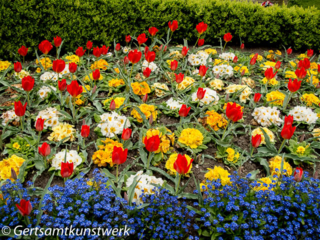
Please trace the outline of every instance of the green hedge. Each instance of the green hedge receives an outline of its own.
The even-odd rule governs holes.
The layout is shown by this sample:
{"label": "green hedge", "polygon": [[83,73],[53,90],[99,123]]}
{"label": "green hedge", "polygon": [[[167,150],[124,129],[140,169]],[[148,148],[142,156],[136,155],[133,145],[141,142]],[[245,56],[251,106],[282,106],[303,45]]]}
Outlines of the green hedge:
{"label": "green hedge", "polygon": [[12,1],[1,0],[0,17],[2,24],[0,31],[0,58],[5,59],[13,57],[12,52],[16,53],[18,48],[23,44],[32,48],[33,53],[39,42],[45,39],[52,40],[54,36],[59,35],[65,40],[64,50],[74,51],[77,46],[85,45],[87,40],[93,40],[95,45],[113,44],[113,39],[123,43],[125,34],[139,34],[143,32],[147,33],[147,29],[151,26],[155,26],[160,30],[158,35],[162,37],[166,34],[168,21],[176,19],[179,23],[179,27],[174,36],[174,40],[180,41],[184,38],[195,43],[197,36],[194,26],[202,21],[208,23],[208,30],[205,37],[206,43],[215,44],[219,43],[218,37],[229,31],[234,35],[234,43],[239,42],[239,36],[246,44],[265,45],[279,47],[283,45],[292,47],[296,50],[303,48],[319,49],[320,45],[320,11],[315,8],[304,9],[297,7],[288,8],[277,6],[263,8],[258,4],[225,0],[117,0],[16,0]]}

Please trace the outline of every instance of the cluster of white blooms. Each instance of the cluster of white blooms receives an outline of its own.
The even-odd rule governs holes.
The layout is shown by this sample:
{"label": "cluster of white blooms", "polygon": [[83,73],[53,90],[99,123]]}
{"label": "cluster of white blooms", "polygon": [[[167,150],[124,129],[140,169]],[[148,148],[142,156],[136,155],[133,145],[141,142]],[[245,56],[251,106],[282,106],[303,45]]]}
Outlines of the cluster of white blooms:
{"label": "cluster of white blooms", "polygon": [[228,60],[226,61],[233,60],[235,56],[235,54],[233,53],[228,52],[230,53],[225,53],[219,54],[219,58],[223,59],[224,60]]}
{"label": "cluster of white blooms", "polygon": [[52,86],[48,87],[49,86],[42,86],[38,92],[39,95],[41,99],[43,99],[47,97],[50,92],[52,92],[52,90],[56,91],[56,88]]}
{"label": "cluster of white blooms", "polygon": [[210,87],[214,89],[214,90],[218,90],[221,91],[223,89],[224,85],[223,81],[219,79],[216,79],[210,81],[210,80],[211,79],[207,79],[211,82],[209,82]]}
{"label": "cluster of white blooms", "polygon": [[19,73],[15,72],[14,74],[15,76],[20,78],[21,79],[25,77],[30,75],[30,73],[24,70],[21,70]]}
{"label": "cluster of white blooms", "polygon": [[135,177],[137,177],[136,180],[138,183],[135,188],[134,193],[133,202],[134,202],[138,204],[144,203],[140,197],[143,193],[146,195],[154,194],[154,191],[157,187],[153,185],[153,184],[161,186],[165,183],[164,182],[161,178],[157,178],[153,176],[150,176],[146,174],[143,174],[143,171],[140,171],[135,174],[136,175],[132,175],[127,179],[126,183],[126,187],[129,188],[132,184],[136,183],[134,181]]}
{"label": "cluster of white blooms", "polygon": [[242,85],[232,84],[226,88],[226,93],[229,94],[235,93],[239,91],[241,91],[241,93],[239,97],[241,103],[246,103],[247,99],[248,101],[251,93],[252,95],[252,89],[246,85]]}
{"label": "cluster of white blooms", "polygon": [[123,53],[127,54],[131,49],[129,47],[125,46],[124,48],[123,46]]}
{"label": "cluster of white blooms", "polygon": [[280,117],[280,111],[275,107],[258,107],[260,108],[255,108],[252,114],[252,115],[257,122],[262,126],[264,127],[268,127],[272,125],[273,124],[279,126],[283,121]]}
{"label": "cluster of white blooms", "polygon": [[52,167],[53,167],[57,170],[61,170],[61,163],[64,162],[66,156],[66,162],[71,163],[73,163],[73,167],[74,169],[81,164],[83,160],[75,150],[71,150],[66,152],[66,150],[62,150],[62,151],[56,154],[55,156],[52,160]]}
{"label": "cluster of white blooms", "polygon": [[63,76],[61,75],[68,74],[70,73],[69,68],[69,64],[66,64],[64,69],[59,75],[60,78]]}
{"label": "cluster of white blooms", "polygon": [[180,110],[183,104],[182,100],[178,99],[174,100],[176,99],[170,98],[167,102],[166,100],[166,105],[172,110]]}
{"label": "cluster of white blooms", "polygon": [[98,125],[98,126],[101,130],[102,135],[107,137],[109,138],[113,137],[118,134],[121,134],[123,130],[123,128],[127,128],[131,126],[130,122],[128,118],[124,116],[120,116],[118,113],[114,112],[110,113],[105,113],[100,116],[101,121],[100,122]]}
{"label": "cluster of white blooms", "polygon": [[297,121],[301,122],[305,122],[309,124],[313,124],[316,123],[317,119],[318,119],[317,114],[313,112],[311,108],[308,108],[304,106],[297,106],[290,110],[289,115],[293,116],[294,120]]}
{"label": "cluster of white blooms", "polygon": [[2,125],[6,125],[8,122],[15,121],[19,121],[20,118],[16,115],[14,110],[9,110],[5,112],[1,115],[2,120],[3,118]]}
{"label": "cluster of white blooms", "polygon": [[205,65],[207,64],[207,59],[209,63],[210,62],[213,60],[211,58],[209,59],[208,60],[209,54],[204,51],[199,51],[195,54],[190,54],[188,58],[188,62],[192,65],[194,66]]}
{"label": "cluster of white blooms", "polygon": [[36,120],[41,117],[41,118],[45,120],[44,125],[44,129],[47,129],[49,127],[54,127],[58,125],[59,123],[59,113],[57,109],[52,107],[48,107],[50,108],[46,108],[46,109],[39,112],[36,118]]}
{"label": "cluster of white blooms", "polygon": [[215,75],[219,75],[221,77],[229,77],[233,76],[233,70],[232,66],[227,65],[225,64],[221,64],[223,65],[218,65],[213,67],[213,72]]}
{"label": "cluster of white blooms", "polygon": [[164,84],[158,83],[154,83],[151,88],[153,90],[155,90],[155,93],[157,97],[161,97],[165,95],[169,89],[167,85],[163,83]]}
{"label": "cluster of white blooms", "polygon": [[[218,96],[217,92],[209,88],[205,88],[202,90],[206,91],[203,99],[200,100],[200,104],[201,106],[206,105],[212,103],[213,105],[217,104],[219,100],[219,96]],[[199,102],[199,99],[197,97],[197,92],[194,92],[192,95],[192,101],[197,102]]]}
{"label": "cluster of white blooms", "polygon": [[142,70],[145,70],[147,67],[150,68],[151,71],[154,72],[158,72],[158,68],[156,64],[153,62],[150,63],[145,60],[144,59],[142,66]]}
{"label": "cluster of white blooms", "polygon": [[43,73],[40,77],[40,81],[41,79],[43,82],[50,81],[48,80],[53,81],[57,81],[58,79],[58,74],[54,72],[47,72]]}

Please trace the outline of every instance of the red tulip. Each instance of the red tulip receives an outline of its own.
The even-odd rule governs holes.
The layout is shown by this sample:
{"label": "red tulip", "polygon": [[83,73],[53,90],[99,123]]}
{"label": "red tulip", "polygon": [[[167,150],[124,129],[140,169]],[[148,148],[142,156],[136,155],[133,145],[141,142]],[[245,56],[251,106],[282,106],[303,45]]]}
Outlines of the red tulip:
{"label": "red tulip", "polygon": [[196,29],[200,35],[204,33],[207,29],[207,24],[206,24],[203,22],[199,23],[196,27]]}
{"label": "red tulip", "polygon": [[87,138],[89,136],[90,132],[90,126],[86,125],[82,125],[81,130],[81,135],[83,138]]}
{"label": "red tulip", "polygon": [[178,84],[182,82],[184,78],[184,74],[182,73],[177,74],[175,73],[176,82],[178,83]]}
{"label": "red tulip", "polygon": [[98,58],[100,57],[102,53],[99,47],[94,47],[93,50],[93,55]]}
{"label": "red tulip", "polygon": [[37,129],[35,130],[39,132],[43,131],[44,125],[44,123],[45,119],[42,119],[41,117],[37,119],[35,127]]}
{"label": "red tulip", "polygon": [[102,55],[106,55],[108,53],[109,47],[106,47],[104,44],[100,49]]}
{"label": "red tulip", "polygon": [[307,55],[308,57],[312,57],[314,53],[315,52],[311,49],[307,50]]}
{"label": "red tulip", "polygon": [[81,57],[85,54],[86,50],[83,50],[83,47],[78,47],[78,48],[75,53],[77,53],[75,54],[79,57]]}
{"label": "red tulip", "polygon": [[145,68],[144,72],[143,70],[143,74],[147,79],[149,77],[152,71],[151,69],[147,67],[148,68]]}
{"label": "red tulip", "polygon": [[100,76],[100,70],[99,69],[95,69],[92,73],[93,80],[99,80]]}
{"label": "red tulip", "polygon": [[20,62],[15,62],[14,65],[14,71],[18,73],[21,72],[22,68],[22,66]]}
{"label": "red tulip", "polygon": [[183,104],[180,109],[179,112],[179,116],[182,117],[186,117],[188,114],[191,108],[190,106],[189,108],[184,104]]}
{"label": "red tulip", "polygon": [[53,71],[57,73],[61,73],[65,68],[65,62],[64,60],[56,59],[58,60],[54,60],[52,63],[52,67]]}
{"label": "red tulip", "polygon": [[200,47],[204,45],[204,41],[206,40],[202,39],[199,39],[198,42],[198,46]]}
{"label": "red tulip", "polygon": [[124,163],[127,159],[127,155],[128,149],[124,149],[124,150],[120,147],[114,146],[112,154],[112,160],[113,164],[115,164],[119,165]]}
{"label": "red tulip", "polygon": [[207,91],[202,89],[204,88],[198,88],[197,93],[197,98],[200,100],[204,98],[206,92]]}
{"label": "red tulip", "polygon": [[132,51],[130,51],[128,55],[129,61],[133,64],[135,64],[139,62],[141,58],[142,54],[140,51],[136,50]]}
{"label": "red tulip", "polygon": [[133,131],[129,128],[124,128],[123,131],[121,138],[125,141],[130,139],[132,132]]}
{"label": "red tulip", "polygon": [[301,86],[301,82],[303,81],[297,81],[299,80],[295,79],[293,81],[290,79],[289,78],[288,87],[289,91],[293,93],[294,92],[298,91],[300,88]]}
{"label": "red tulip", "polygon": [[54,44],[56,48],[57,46],[57,48],[61,45],[62,41],[61,37],[57,36],[55,37],[54,38]]}
{"label": "red tulip", "polygon": [[294,175],[294,180],[297,182],[301,182],[303,175],[303,169],[301,167],[297,167],[295,170]]}
{"label": "red tulip", "polygon": [[39,50],[44,54],[48,54],[53,47],[51,43],[47,40],[45,40],[41,42],[38,47],[39,47]]}
{"label": "red tulip", "polygon": [[262,94],[260,93],[255,93],[254,96],[254,102],[256,103],[260,101]]}
{"label": "red tulip", "polygon": [[302,79],[306,77],[307,73],[307,70],[306,72],[305,68],[302,67],[301,69],[297,69],[295,72],[296,75],[298,79]]}
{"label": "red tulip", "polygon": [[178,61],[177,60],[173,60],[171,63],[170,67],[172,71],[175,71],[177,69],[178,65]]}
{"label": "red tulip", "polygon": [[279,61],[278,60],[275,66],[275,70],[276,68],[277,70],[280,69],[281,65],[281,62]]}
{"label": "red tulip", "polygon": [[190,163],[188,163],[188,161],[185,156],[185,155],[178,154],[178,156],[175,162],[174,163],[174,168],[179,174],[183,175],[187,173],[190,169],[191,165],[193,161],[193,159],[190,160]]}
{"label": "red tulip", "polygon": [[92,48],[93,44],[91,41],[88,41],[86,45],[86,48],[89,50]]}
{"label": "red tulip", "polygon": [[20,205],[18,204],[16,204],[16,206],[18,210],[23,217],[26,216],[30,215],[30,214],[32,210],[32,206],[30,202],[31,201],[27,201],[23,199],[20,200]]}
{"label": "red tulip", "polygon": [[294,120],[292,115],[288,115],[290,116],[285,116],[284,125],[292,125]]}
{"label": "red tulip", "polygon": [[260,146],[261,142],[261,136],[262,135],[258,134],[254,136],[252,136],[251,141],[252,147],[256,148]]}
{"label": "red tulip", "polygon": [[146,35],[147,34],[144,33],[140,34],[137,38],[138,44],[141,45],[145,43],[148,39],[147,37],[146,39]]}
{"label": "red tulip", "polygon": [[267,79],[269,80],[275,77],[275,76],[277,72],[273,73],[273,68],[270,68],[266,69],[264,74]]}
{"label": "red tulip", "polygon": [[61,81],[58,81],[58,87],[61,92],[65,91],[67,87],[66,79],[62,79]]}
{"label": "red tulip", "polygon": [[244,69],[241,73],[241,76],[244,76],[245,75],[245,71]]}
{"label": "red tulip", "polygon": [[48,154],[49,156],[51,152],[50,145],[45,142],[44,142],[41,147],[38,147],[39,154],[44,157],[48,156]]}
{"label": "red tulip", "polygon": [[69,64],[69,70],[71,73],[75,73],[77,70],[77,64],[72,62],[70,63]]}
{"label": "red tulip", "polygon": [[147,51],[149,52],[145,53],[145,58],[148,63],[149,61],[149,63],[154,61],[156,56],[156,53],[152,51]]}
{"label": "red tulip", "polygon": [[182,49],[181,54],[184,56],[186,56],[188,52],[189,48],[188,48],[184,46]]}
{"label": "red tulip", "polygon": [[310,68],[310,60],[307,58],[303,59],[305,60],[300,60],[298,64],[298,68],[302,68],[306,69],[306,70]]}
{"label": "red tulip", "polygon": [[121,46],[120,43],[117,43],[115,49],[116,51],[120,51],[121,50]]}
{"label": "red tulip", "polygon": [[233,60],[233,63],[237,63],[238,61],[238,57],[236,55]]}
{"label": "red tulip", "polygon": [[318,64],[318,72],[320,75],[320,64]]}
{"label": "red tulip", "polygon": [[23,77],[22,80],[22,88],[26,91],[28,92],[32,90],[34,86],[35,81],[33,77],[29,76],[25,76],[27,77]]}
{"label": "red tulip", "polygon": [[61,165],[61,169],[60,173],[63,178],[68,178],[72,175],[74,166],[73,162],[69,163],[70,162],[62,162]]}
{"label": "red tulip", "polygon": [[171,23],[169,20],[168,25],[169,27],[172,32],[176,31],[178,27],[178,21],[177,20],[173,20]]}
{"label": "red tulip", "polygon": [[204,65],[201,65],[199,68],[199,74],[202,78],[203,77],[205,76],[208,69],[209,68]]}
{"label": "red tulip", "polygon": [[144,142],[145,146],[147,150],[147,151],[152,152],[154,152],[158,150],[160,145],[160,140],[159,135],[154,135],[156,136],[149,137],[151,138],[145,137]]}
{"label": "red tulip", "polygon": [[23,55],[23,57],[27,55],[28,51],[28,47],[27,49],[23,44],[18,50],[18,52],[22,57]]}
{"label": "red tulip", "polygon": [[148,94],[147,93],[143,96],[142,100],[145,104],[146,103],[148,98]]}
{"label": "red tulip", "polygon": [[256,63],[257,58],[255,57],[253,57],[250,61],[250,65],[255,65]]}
{"label": "red tulip", "polygon": [[130,63],[128,62],[130,62],[128,57],[126,55],[123,60],[125,65],[128,64]]}
{"label": "red tulip", "polygon": [[153,36],[157,35],[156,34],[159,30],[155,27],[150,27],[152,28],[148,28],[150,29],[148,30],[150,35]]}
{"label": "red tulip", "polygon": [[81,94],[83,90],[82,86],[79,86],[78,82],[75,80],[74,80],[70,83],[72,84],[67,85],[67,90],[71,96],[75,98],[76,97]]}
{"label": "red tulip", "polygon": [[111,111],[115,110],[116,109],[116,105],[114,100],[112,100],[109,107]]}
{"label": "red tulip", "polygon": [[242,43],[240,47],[240,48],[242,51],[245,47],[244,43]]}
{"label": "red tulip", "polygon": [[128,35],[125,37],[125,40],[128,44],[131,40],[131,37],[132,36]]}
{"label": "red tulip", "polygon": [[229,33],[226,33],[223,38],[225,42],[230,42],[231,41],[233,36]]}
{"label": "red tulip", "polygon": [[241,106],[237,106],[236,103],[233,103],[232,105],[229,103],[228,102],[226,109],[226,115],[230,121],[236,122],[241,119],[242,119],[243,115],[243,113],[241,109]]}
{"label": "red tulip", "polygon": [[291,139],[296,129],[297,128],[292,126],[292,122],[291,118],[287,118],[288,120],[285,119],[285,122],[282,130],[281,133],[282,138],[287,139]]}
{"label": "red tulip", "polygon": [[292,54],[292,50],[293,49],[289,48],[288,47],[287,52],[288,55]]}
{"label": "red tulip", "polygon": [[24,116],[25,114],[27,103],[27,101],[23,106],[22,103],[19,101],[14,103],[15,114],[20,117]]}

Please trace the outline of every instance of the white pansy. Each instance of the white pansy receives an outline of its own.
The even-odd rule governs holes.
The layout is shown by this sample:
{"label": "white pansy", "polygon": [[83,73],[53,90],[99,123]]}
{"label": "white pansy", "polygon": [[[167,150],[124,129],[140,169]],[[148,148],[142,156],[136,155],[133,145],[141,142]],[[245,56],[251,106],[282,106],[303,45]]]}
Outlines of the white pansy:
{"label": "white pansy", "polygon": [[130,122],[128,118],[124,116],[122,116],[115,112],[111,112],[113,113],[105,113],[100,116],[101,121],[100,122],[98,125],[98,126],[101,130],[102,135],[108,137],[113,137],[118,134],[121,134],[123,130],[123,128],[127,128],[131,126]]}
{"label": "white pansy", "polygon": [[225,53],[219,54],[219,58],[223,59],[224,60],[228,60],[226,61],[233,60],[235,56],[235,54],[233,53],[228,52],[230,53]]}
{"label": "white pansy", "polygon": [[66,156],[66,162],[71,163],[73,163],[73,167],[74,169],[81,164],[83,160],[79,155],[77,151],[73,150],[67,151],[67,153],[66,154],[66,150],[62,150],[62,151],[56,154],[52,160],[52,167],[53,167],[57,170],[61,170],[61,163],[64,162]]}
{"label": "white pansy", "polygon": [[169,99],[169,100],[165,102],[168,107],[172,110],[180,110],[180,108],[181,108],[183,104],[182,100],[178,99],[176,100],[172,98]]}
{"label": "white pansy", "polygon": [[226,65],[227,64],[223,64],[221,65],[217,65],[213,67],[213,70],[212,70],[215,75],[219,75],[221,77],[229,77],[233,76],[233,70],[232,66]]}
{"label": "white pansy", "polygon": [[[200,104],[201,106],[206,105],[211,103],[213,105],[217,104],[219,100],[219,96],[218,96],[217,92],[209,88],[205,88],[202,90],[206,91],[203,99],[200,100]],[[194,92],[192,95],[192,101],[197,102],[199,102],[199,99],[197,97],[197,92]]]}
{"label": "white pansy", "polygon": [[40,77],[40,80],[44,81],[42,82],[51,81],[57,81],[58,79],[58,74],[54,72],[47,72],[43,73]]}
{"label": "white pansy", "polygon": [[240,91],[241,91],[239,98],[241,103],[246,103],[247,100],[249,100],[249,98],[252,93],[252,89],[246,85],[244,85],[230,84],[226,89],[226,93],[228,94],[232,94],[237,92]]}
{"label": "white pansy", "polygon": [[315,124],[318,118],[316,113],[314,113],[312,109],[304,106],[297,106],[290,110],[289,115],[293,116],[294,120],[300,122],[305,122],[309,124]]}
{"label": "white pansy", "polygon": [[129,47],[125,46],[124,48],[123,46],[123,53],[127,54],[131,49]]}
{"label": "white pansy", "polygon": [[153,72],[158,72],[158,66],[153,62],[149,63],[148,61],[144,60],[142,66],[142,70],[144,71],[147,67]]}
{"label": "white pansy", "polygon": [[57,109],[56,108],[48,107],[50,108],[46,108],[46,109],[39,112],[36,118],[36,120],[41,117],[41,118],[45,120],[44,125],[44,129],[47,129],[49,127],[54,127],[59,124],[59,113]]}
{"label": "white pansy", "polygon": [[152,90],[155,90],[155,93],[157,97],[161,97],[165,95],[169,90],[168,86],[166,84],[162,83],[154,83],[151,87]]}
{"label": "white pansy", "polygon": [[5,112],[1,115],[2,120],[3,118],[2,125],[6,125],[8,122],[15,121],[19,121],[20,118],[16,115],[14,110],[9,110]]}
{"label": "white pansy", "polygon": [[188,57],[188,61],[191,65],[196,66],[202,65],[206,65],[207,61],[207,59],[210,63],[212,60],[210,57],[208,60],[209,54],[204,51],[199,51],[195,54],[190,54]]}
{"label": "white pansy", "polygon": [[275,107],[258,107],[260,108],[255,108],[252,114],[252,115],[257,123],[258,122],[260,125],[264,127],[268,127],[272,125],[273,124],[279,126],[280,126],[283,121],[280,117],[280,111]]}
{"label": "white pansy", "polygon": [[43,99],[47,97],[50,92],[52,92],[52,90],[56,91],[56,88],[52,86],[48,87],[49,86],[42,86],[38,92],[39,95],[41,99]]}

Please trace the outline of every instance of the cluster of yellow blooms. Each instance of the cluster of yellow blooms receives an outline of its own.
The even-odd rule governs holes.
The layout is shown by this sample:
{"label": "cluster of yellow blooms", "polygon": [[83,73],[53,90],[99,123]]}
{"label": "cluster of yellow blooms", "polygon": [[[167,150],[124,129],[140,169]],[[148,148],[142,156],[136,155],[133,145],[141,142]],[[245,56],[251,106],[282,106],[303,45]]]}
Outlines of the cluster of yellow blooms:
{"label": "cluster of yellow blooms", "polygon": [[[87,82],[93,81],[93,75],[91,72],[88,77],[88,75],[85,76],[84,81]],[[103,79],[103,77],[101,73],[100,76],[98,80],[99,80],[99,81]]]}
{"label": "cluster of yellow blooms", "polygon": [[316,140],[320,141],[320,128],[315,128],[312,133],[313,135],[313,137],[318,137],[318,139]]}
{"label": "cluster of yellow blooms", "polygon": [[[215,80],[212,80],[209,82],[209,86],[215,90],[217,90],[221,91],[223,89],[224,85],[223,81],[219,79],[213,79]],[[209,78],[208,80],[210,80]]]}
{"label": "cluster of yellow blooms", "polygon": [[276,51],[275,53],[273,50],[269,50],[269,53],[266,58],[270,60],[271,60],[275,59],[275,55],[277,55],[281,56],[282,55],[281,51],[277,50]]}
{"label": "cluster of yellow blooms", "polygon": [[[52,67],[52,63],[51,59],[47,57],[44,57],[40,59],[40,62],[44,69],[46,70]],[[39,62],[37,58],[36,60],[36,64],[39,65]]]}
{"label": "cluster of yellow blooms", "polygon": [[[274,156],[276,157],[271,158],[269,163],[270,173],[271,171],[271,176],[278,175],[276,176],[280,176],[281,165],[282,161],[282,157],[280,156]],[[283,161],[283,170],[286,170],[285,175],[290,176],[292,175],[292,168],[290,164],[284,160]]]}
{"label": "cluster of yellow blooms", "polygon": [[66,59],[67,60],[66,63],[74,63],[78,64],[80,60],[80,58],[76,55],[69,55],[71,56],[67,56]]}
{"label": "cluster of yellow blooms", "polygon": [[103,104],[106,106],[110,105],[110,103],[113,99],[114,100],[116,109],[120,108],[123,104],[125,100],[125,98],[123,97],[116,97],[114,98],[109,98],[104,101]]}
{"label": "cluster of yellow blooms", "polygon": [[217,51],[216,50],[212,48],[209,48],[204,50],[207,54],[212,54],[213,55],[217,54]]}
{"label": "cluster of yellow blooms", "polygon": [[249,74],[249,68],[248,70],[247,66],[242,66],[242,64],[238,64],[240,65],[234,67],[234,71],[242,73],[244,70],[245,72],[245,74]]}
{"label": "cluster of yellow blooms", "polygon": [[5,180],[9,179],[12,181],[14,181],[11,174],[11,169],[13,169],[18,176],[20,168],[25,161],[26,160],[22,158],[15,155],[12,155],[12,156],[6,159],[4,159],[1,161],[0,162],[0,180]]}
{"label": "cluster of yellow blooms", "polygon": [[[252,131],[252,135],[253,137],[257,135],[257,134],[261,135],[261,144],[266,144],[265,138],[263,133],[261,129],[262,128],[257,128]],[[264,127],[262,129],[264,130],[269,137],[271,143],[274,143],[275,141],[275,136],[272,131],[271,132],[268,128]]]}
{"label": "cluster of yellow blooms", "polygon": [[[82,96],[80,93],[76,98],[77,100],[75,102],[76,105],[80,105],[84,104],[84,102],[81,98]],[[84,85],[86,86],[82,86],[83,90],[83,93],[85,93],[91,89],[89,85]]]}
{"label": "cluster of yellow blooms", "polygon": [[144,96],[145,94],[149,94],[151,91],[149,86],[147,82],[143,81],[144,82],[137,82],[131,83],[132,91],[133,89],[134,94]]}
{"label": "cluster of yellow blooms", "polygon": [[275,67],[276,63],[277,62],[267,61],[263,63],[259,66],[265,70],[268,68],[273,67]]}
{"label": "cluster of yellow blooms", "polygon": [[154,90],[157,97],[161,97],[165,95],[167,90],[168,92],[169,90],[169,89],[167,85],[165,84],[158,83],[154,83],[151,87],[152,90]]}
{"label": "cluster of yellow blooms", "polygon": [[[319,82],[319,78],[315,77],[317,76],[312,76],[312,84],[316,87],[317,86]],[[311,80],[311,77],[310,75],[306,81],[308,84]]]}
{"label": "cluster of yellow blooms", "polygon": [[217,131],[222,128],[226,128],[227,124],[227,120],[220,114],[213,110],[205,112],[207,113],[205,114],[208,115],[206,119],[206,123],[212,127],[215,131]]}
{"label": "cluster of yellow blooms", "polygon": [[173,58],[178,60],[183,58],[183,55],[178,51],[174,51],[170,52],[169,56]]}
{"label": "cluster of yellow blooms", "polygon": [[269,101],[271,105],[277,105],[282,106],[285,99],[285,94],[284,94],[279,91],[273,91],[271,92],[266,95],[267,101],[268,103]]}
{"label": "cluster of yellow blooms", "polygon": [[308,147],[311,145],[309,143],[306,147],[300,146],[297,148],[296,153],[300,155],[303,155]]}
{"label": "cluster of yellow blooms", "polygon": [[[258,54],[257,61],[259,62],[263,60],[263,56],[259,55]],[[255,54],[251,54],[250,57],[251,58],[253,58]]]}
{"label": "cluster of yellow blooms", "polygon": [[48,138],[48,140],[58,142],[65,138],[64,142],[67,142],[68,140],[73,141],[75,140],[75,134],[76,130],[72,127],[74,126],[67,123],[59,123],[58,125],[52,128],[53,131]]}
{"label": "cluster of yellow blooms", "polygon": [[192,85],[195,81],[193,78],[186,76],[185,76],[182,82],[176,85],[178,87],[175,87],[179,90],[183,90]]}
{"label": "cluster of yellow blooms", "polygon": [[[229,185],[231,184],[231,180],[229,176],[231,175],[229,172],[221,167],[217,166],[216,165],[213,169],[209,168],[207,169],[209,170],[205,175],[206,180],[212,181],[215,180],[220,180],[222,186]],[[200,184],[200,188],[203,192],[205,186],[205,189],[207,189],[206,184],[204,179],[203,183]]]}
{"label": "cluster of yellow blooms", "polygon": [[[266,177],[264,178],[260,178],[257,182],[261,185],[257,187],[254,187],[255,192],[256,191],[260,191],[260,190],[264,191],[268,190],[269,191],[273,190],[273,188],[269,189],[270,185],[275,185],[276,183],[276,179],[268,178],[270,177]],[[264,186],[265,183],[268,186]]]}
{"label": "cluster of yellow blooms", "polygon": [[25,77],[30,75],[30,73],[28,71],[22,70],[18,73],[16,72],[13,74],[20,79],[24,78]]}
{"label": "cluster of yellow blooms", "polygon": [[268,85],[275,86],[279,84],[279,81],[278,81],[274,78],[267,80],[267,78],[263,78],[262,81],[263,85],[264,84],[268,83]]}
{"label": "cluster of yellow blooms", "polygon": [[189,128],[182,130],[182,131],[177,141],[193,149],[197,148],[202,145],[202,144],[204,137],[201,132],[197,129],[193,128]]}
{"label": "cluster of yellow blooms", "polygon": [[107,61],[103,59],[101,59],[99,60],[94,62],[90,67],[92,70],[99,69],[106,70],[109,65]]}
{"label": "cluster of yellow blooms", "polygon": [[0,71],[6,70],[11,64],[9,61],[0,61]]}
{"label": "cluster of yellow blooms", "polygon": [[125,85],[125,83],[123,79],[114,78],[116,79],[112,79],[108,81],[108,86],[111,87],[116,87],[120,86]]}
{"label": "cluster of yellow blooms", "polygon": [[227,148],[226,151],[227,155],[228,153],[227,160],[228,161],[233,163],[237,163],[240,156],[240,153],[235,151],[235,150],[231,148]]}
{"label": "cluster of yellow blooms", "polygon": [[105,167],[107,166],[107,162],[112,168],[113,164],[112,159],[112,154],[114,147],[114,146],[123,148],[123,147],[122,143],[120,143],[109,138],[106,138],[106,140],[102,140],[102,143],[105,145],[100,145],[98,146],[99,150],[94,153],[92,157],[93,163],[98,165],[100,167]]}
{"label": "cluster of yellow blooms", "polygon": [[171,66],[171,62],[173,62],[175,60],[173,59],[165,61],[167,62],[169,69]]}
{"label": "cluster of yellow blooms", "polygon": [[[165,168],[168,169],[168,173],[172,175],[176,175],[176,170],[174,168],[174,164],[177,159],[178,155],[177,153],[174,153],[170,155],[168,160],[166,161]],[[188,162],[188,164],[190,163],[191,159],[191,157],[185,154],[184,156],[185,156]],[[190,172],[192,168],[192,162],[188,172],[186,173],[190,173]]]}
{"label": "cluster of yellow blooms", "polygon": [[320,99],[318,97],[311,93],[312,94],[308,94],[306,93],[302,95],[301,100],[301,101],[305,102],[306,105],[310,107],[314,105],[312,104],[319,105],[320,101]]}
{"label": "cluster of yellow blooms", "polygon": [[146,136],[144,137],[143,138],[143,143],[145,138],[145,137],[149,138],[153,136],[157,136],[158,135],[160,139],[160,143],[159,148],[155,153],[167,153],[170,149],[170,144],[173,145],[175,140],[174,135],[169,129],[165,129],[170,133],[164,135],[157,129],[150,129],[146,132]]}
{"label": "cluster of yellow blooms", "polygon": [[[141,111],[146,117],[146,119],[149,119],[152,114],[153,117],[153,121],[155,121],[157,117],[157,111],[155,106],[154,105],[142,104],[139,107],[139,108]],[[134,108],[131,112],[131,115],[135,118],[136,118],[138,122],[142,123],[143,121],[142,117],[140,115]]]}

